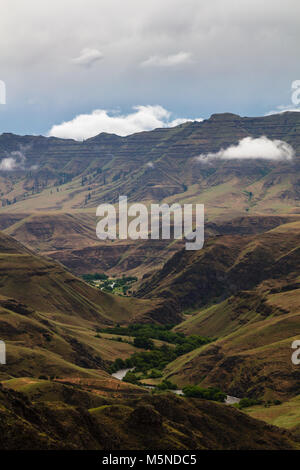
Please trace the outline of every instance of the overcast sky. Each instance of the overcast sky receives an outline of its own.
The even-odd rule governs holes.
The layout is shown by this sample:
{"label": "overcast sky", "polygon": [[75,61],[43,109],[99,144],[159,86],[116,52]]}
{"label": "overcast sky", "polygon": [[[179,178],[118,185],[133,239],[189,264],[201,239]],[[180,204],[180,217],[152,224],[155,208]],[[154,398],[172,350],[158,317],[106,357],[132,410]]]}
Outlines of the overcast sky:
{"label": "overcast sky", "polygon": [[6,83],[7,105],[0,104],[0,132],[31,133],[82,139],[103,131],[116,132],[122,135],[159,126],[175,125],[187,118],[194,119],[208,118],[212,113],[229,111],[242,115],[263,115],[271,111],[291,106],[291,83],[300,78],[299,46],[300,42],[300,0],[150,0],[1,0],[0,21],[0,79]]}

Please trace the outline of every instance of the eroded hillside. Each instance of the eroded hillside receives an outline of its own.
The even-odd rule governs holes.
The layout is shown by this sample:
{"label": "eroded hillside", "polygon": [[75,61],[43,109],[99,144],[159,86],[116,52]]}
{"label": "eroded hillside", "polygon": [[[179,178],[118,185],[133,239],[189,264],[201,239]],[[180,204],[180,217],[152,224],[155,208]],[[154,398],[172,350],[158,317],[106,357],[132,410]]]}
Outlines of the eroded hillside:
{"label": "eroded hillside", "polygon": [[141,286],[138,295],[145,298],[159,299],[159,306],[151,312],[153,319],[164,318],[162,313],[172,311],[182,315],[185,320],[174,329],[189,334],[201,334],[215,338],[214,342],[177,359],[166,367],[165,376],[180,385],[190,384],[215,385],[235,396],[244,396],[285,398],[295,396],[299,393],[300,368],[291,362],[291,344],[300,335],[299,252],[299,222],[292,222],[278,227],[259,235],[247,236],[224,236],[209,240],[203,250],[198,252],[187,252],[183,250],[170,259],[160,271]]}

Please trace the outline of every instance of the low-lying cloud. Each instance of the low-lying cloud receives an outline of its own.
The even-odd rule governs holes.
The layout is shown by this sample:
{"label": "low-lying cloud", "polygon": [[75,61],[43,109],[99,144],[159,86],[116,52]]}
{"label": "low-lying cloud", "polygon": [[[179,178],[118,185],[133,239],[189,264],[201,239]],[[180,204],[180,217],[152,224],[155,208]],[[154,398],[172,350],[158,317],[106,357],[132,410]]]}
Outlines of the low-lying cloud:
{"label": "low-lying cloud", "polygon": [[94,63],[98,61],[103,59],[103,55],[99,50],[90,48],[87,48],[83,49],[78,57],[71,59],[72,64],[88,67],[92,65]]}
{"label": "low-lying cloud", "polygon": [[17,167],[15,159],[11,157],[9,157],[1,160],[0,165],[0,171],[11,171],[15,169]]}
{"label": "low-lying cloud", "polygon": [[270,140],[265,136],[257,138],[247,137],[242,139],[237,145],[232,145],[226,149],[222,149],[215,153],[202,154],[195,158],[197,161],[204,162],[210,161],[211,159],[234,160],[238,159],[241,160],[260,159],[264,160],[283,161],[292,160],[294,155],[294,151],[291,145],[281,140]]}
{"label": "low-lying cloud", "polygon": [[26,166],[26,157],[25,152],[30,149],[30,145],[25,146],[20,146],[20,150],[13,151],[9,153],[6,153],[6,156],[0,160],[0,171],[4,172],[8,172],[20,170],[37,170],[39,165]]}
{"label": "low-lying cloud", "polygon": [[[171,120],[171,113],[160,105],[141,105],[133,107],[133,112],[126,114],[121,114],[111,113],[107,110],[103,109],[94,110],[91,114],[80,114],[70,121],[64,122],[58,125],[54,125],[47,134],[53,136],[61,138],[71,138],[77,140],[84,140],[97,135],[102,132],[111,133],[121,136],[125,136],[142,131],[148,131],[156,128],[173,127],[188,121],[193,121],[193,119],[181,118]],[[203,119],[194,119],[200,121]]]}
{"label": "low-lying cloud", "polygon": [[141,63],[141,66],[146,67],[173,67],[184,64],[190,63],[192,60],[191,61],[192,54],[189,52],[177,52],[179,53],[163,56],[155,55],[150,57]]}
{"label": "low-lying cloud", "polygon": [[22,151],[14,151],[10,153],[10,156],[3,158],[0,162],[0,171],[13,171],[19,169],[24,169],[26,157]]}

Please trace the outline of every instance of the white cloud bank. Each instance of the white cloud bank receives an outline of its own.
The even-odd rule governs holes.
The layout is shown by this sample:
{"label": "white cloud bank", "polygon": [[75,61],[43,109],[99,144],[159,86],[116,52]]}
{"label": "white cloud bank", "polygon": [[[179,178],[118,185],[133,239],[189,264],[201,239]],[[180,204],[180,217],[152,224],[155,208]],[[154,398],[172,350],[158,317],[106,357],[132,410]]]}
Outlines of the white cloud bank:
{"label": "white cloud bank", "polygon": [[180,65],[189,63],[192,61],[191,58],[192,54],[189,52],[178,52],[178,53],[165,56],[161,56],[155,55],[150,57],[141,63],[141,66],[146,67],[174,67]]}
{"label": "white cloud bank", "polygon": [[209,161],[211,159],[216,159],[231,160],[238,159],[242,160],[249,159],[257,159],[281,161],[284,160],[292,160],[294,153],[293,148],[286,142],[279,140],[271,140],[264,136],[257,138],[247,137],[242,139],[237,145],[233,145],[227,148],[214,153],[203,154],[195,158],[201,162]]}
{"label": "white cloud bank", "polygon": [[95,49],[88,48],[84,48],[78,57],[71,59],[71,62],[76,65],[85,66],[87,67],[98,61],[103,59],[103,55],[99,50]]}
{"label": "white cloud bank", "polygon": [[182,118],[171,120],[171,113],[161,106],[157,105],[153,106],[149,105],[141,106],[134,106],[132,113],[124,114],[109,113],[109,111],[102,109],[95,110],[90,114],[80,114],[70,121],[53,126],[48,133],[49,136],[53,136],[61,138],[71,138],[77,140],[83,140],[97,135],[102,132],[111,133],[122,136],[126,136],[138,132],[151,130],[156,128],[169,127],[173,127],[188,121],[200,121],[203,119],[188,119]]}
{"label": "white cloud bank", "polygon": [[300,112],[300,108],[298,108],[293,105],[278,105],[275,110],[272,110],[265,114],[266,116],[288,112]]}

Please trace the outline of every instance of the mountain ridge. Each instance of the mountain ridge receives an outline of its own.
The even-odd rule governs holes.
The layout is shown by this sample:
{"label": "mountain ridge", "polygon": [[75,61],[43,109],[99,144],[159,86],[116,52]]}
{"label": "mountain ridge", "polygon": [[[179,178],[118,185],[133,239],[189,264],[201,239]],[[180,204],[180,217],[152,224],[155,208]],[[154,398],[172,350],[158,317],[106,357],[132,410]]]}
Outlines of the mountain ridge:
{"label": "mountain ridge", "polygon": [[[207,120],[190,122],[171,128],[160,128],[150,131],[141,132],[124,137],[103,133],[82,142],[41,136],[15,136],[11,134],[1,134],[0,139],[0,155],[7,157],[11,152],[22,151],[26,157],[24,169],[21,168],[14,172],[6,172],[6,182],[0,172],[0,189],[2,193],[2,209],[25,211],[46,210],[68,210],[93,208],[101,202],[117,202],[119,194],[126,194],[130,200],[166,200],[174,198],[178,200],[200,199],[201,195],[209,189],[226,192],[231,210],[231,193],[236,196],[234,188],[238,188],[238,198],[243,205],[240,210],[267,210],[261,203],[269,186],[282,185],[281,191],[276,197],[284,207],[284,198],[288,199],[292,206],[297,207],[299,196],[296,176],[300,152],[300,118],[299,113],[288,112],[264,117],[242,117],[228,113],[213,115]],[[218,151],[223,148],[236,144],[244,137],[259,137],[264,135],[270,139],[281,139],[292,145],[295,151],[295,158],[293,162],[273,162],[254,160],[250,162],[230,161],[222,161],[212,162],[208,165],[194,160],[198,155]],[[248,190],[254,193],[251,203],[247,204],[247,197],[241,193],[250,185],[256,186]],[[213,195],[213,201],[208,200],[206,204],[216,211],[219,203],[218,195]],[[222,187],[226,182],[233,181],[232,189]],[[227,211],[224,203],[223,212]],[[260,181],[266,186],[261,187]]]}

